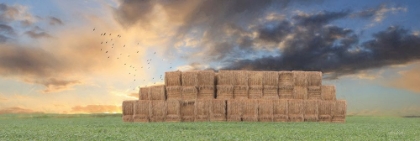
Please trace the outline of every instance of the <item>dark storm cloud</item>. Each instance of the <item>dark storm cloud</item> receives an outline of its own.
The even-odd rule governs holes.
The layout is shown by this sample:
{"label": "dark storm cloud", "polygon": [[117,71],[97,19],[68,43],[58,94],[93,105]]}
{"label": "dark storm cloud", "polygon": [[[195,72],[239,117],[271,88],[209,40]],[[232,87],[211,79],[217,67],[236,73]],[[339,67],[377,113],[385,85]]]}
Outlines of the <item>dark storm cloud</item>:
{"label": "dark storm cloud", "polygon": [[47,18],[49,19],[49,24],[52,25],[63,25],[63,24],[62,20],[58,19],[60,18],[52,17]]}
{"label": "dark storm cloud", "polygon": [[45,86],[47,88],[44,90],[44,94],[45,93],[55,92],[67,89],[73,86],[81,83],[80,81],[76,80],[65,80],[53,78],[48,79],[38,80],[37,80],[31,83],[33,83],[40,84]]}
{"label": "dark storm cloud", "polygon": [[6,42],[10,37],[15,35],[14,29],[10,26],[4,24],[0,24],[0,43],[5,42]]}

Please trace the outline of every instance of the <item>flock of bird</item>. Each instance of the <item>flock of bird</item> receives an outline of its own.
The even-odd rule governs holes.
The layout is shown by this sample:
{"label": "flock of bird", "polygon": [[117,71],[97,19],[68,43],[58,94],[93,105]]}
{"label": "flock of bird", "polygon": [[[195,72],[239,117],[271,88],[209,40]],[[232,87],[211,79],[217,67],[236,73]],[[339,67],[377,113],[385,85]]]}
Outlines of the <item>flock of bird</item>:
{"label": "flock of bird", "polygon": [[[130,48],[124,44],[122,44],[118,45],[117,40],[122,37],[120,34],[115,35],[115,34],[103,32],[104,33],[100,33],[100,36],[105,40],[100,42],[101,47],[100,51],[104,54],[107,59],[115,59],[120,60],[121,64],[125,66],[130,68],[130,72],[126,72],[133,77],[132,85],[135,85],[136,82],[141,81],[141,79],[135,79],[137,78],[143,78],[141,77],[137,75],[138,70],[146,69],[149,69],[154,66],[152,66],[152,58],[146,59],[146,61],[144,64],[147,66],[143,66],[139,65],[142,63],[134,64],[130,64],[123,61],[123,57],[137,57],[136,54],[139,54],[139,48]],[[142,79],[143,81],[147,83],[152,81],[155,85],[158,80],[163,81],[164,79],[163,75],[160,75],[158,79],[158,77],[154,78],[153,76],[151,80]],[[122,53],[122,49],[128,49],[128,47],[131,53],[125,54]],[[152,57],[158,57],[155,52],[153,52]],[[132,86],[134,91],[137,88]],[[93,28],[93,32],[95,32],[96,28]],[[137,43],[138,46],[141,43]],[[173,67],[169,67],[170,70]],[[133,50],[136,49],[138,50]],[[171,64],[173,63],[168,63]]]}

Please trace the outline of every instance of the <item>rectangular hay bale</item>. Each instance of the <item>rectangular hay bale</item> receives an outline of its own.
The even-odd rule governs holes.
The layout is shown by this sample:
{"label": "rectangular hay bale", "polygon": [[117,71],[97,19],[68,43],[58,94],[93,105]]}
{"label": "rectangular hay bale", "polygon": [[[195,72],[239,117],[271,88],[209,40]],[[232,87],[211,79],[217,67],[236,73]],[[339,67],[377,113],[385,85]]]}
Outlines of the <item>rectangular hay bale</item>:
{"label": "rectangular hay bale", "polygon": [[319,117],[318,116],[319,122],[331,122],[332,118],[331,113],[332,108],[334,105],[335,101],[328,101],[323,100],[319,101],[318,107]]}
{"label": "rectangular hay bale", "polygon": [[308,86],[307,89],[307,95],[308,95],[307,99],[314,100],[321,100],[321,86]]}
{"label": "rectangular hay bale", "polygon": [[167,108],[166,101],[158,100],[151,100],[151,104],[152,104],[151,108],[150,121],[153,122],[164,122],[167,114]]}
{"label": "rectangular hay bale", "polygon": [[255,122],[259,121],[258,120],[258,100],[251,99],[253,100],[244,100],[242,103],[242,121]]}
{"label": "rectangular hay bale", "polygon": [[165,85],[158,85],[156,86],[151,86],[150,89],[150,100],[166,100],[165,89]]}
{"label": "rectangular hay bale", "polygon": [[322,72],[318,71],[310,71],[306,72],[306,74],[308,86],[321,86],[322,84]]}
{"label": "rectangular hay bale", "polygon": [[257,85],[262,86],[263,84],[263,72],[259,71],[248,71],[248,75],[249,77],[248,82],[249,80],[248,84],[251,85]]}
{"label": "rectangular hay bale", "polygon": [[211,100],[210,115],[210,121],[226,121],[226,112],[227,106],[226,100],[213,99],[215,100]]}
{"label": "rectangular hay bale", "polygon": [[241,121],[242,113],[242,100],[227,100],[227,121],[232,121],[236,122]]}
{"label": "rectangular hay bale", "polygon": [[233,95],[234,99],[248,99],[248,95],[249,87],[248,85],[236,85],[234,86]]}
{"label": "rectangular hay bale", "polygon": [[214,99],[215,97],[215,86],[213,85],[201,85],[203,86],[198,86],[198,92],[197,99]]}
{"label": "rectangular hay bale", "polygon": [[194,86],[183,86],[182,89],[182,99],[185,100],[193,100],[197,99],[198,91],[196,87]]}
{"label": "rectangular hay bale", "polygon": [[136,122],[149,122],[150,120],[150,107],[151,105],[150,100],[139,100],[135,102],[133,106],[133,121]]}
{"label": "rectangular hay bale", "polygon": [[235,76],[233,75],[234,73],[230,70],[219,70],[218,74],[217,75],[217,85],[234,85],[235,83]]}
{"label": "rectangular hay bale", "polygon": [[204,71],[199,71],[198,74],[198,85],[201,86],[208,86],[206,85],[214,86],[215,84],[215,72],[212,70],[202,70]]}
{"label": "rectangular hay bale", "polygon": [[235,79],[234,83],[232,84],[235,85],[246,85],[247,87],[248,83],[249,76],[248,75],[248,71],[238,70],[240,71],[232,71],[233,75]]}
{"label": "rectangular hay bale", "polygon": [[181,100],[169,100],[165,101],[167,102],[167,113],[165,121],[168,122],[180,122],[181,120]]}
{"label": "rectangular hay bale", "polygon": [[294,86],[294,76],[292,71],[279,71],[279,83],[278,81],[279,87],[288,86]]}
{"label": "rectangular hay bale", "polygon": [[331,85],[325,85],[321,86],[321,99],[324,100],[336,100],[336,90],[335,86]]}
{"label": "rectangular hay bale", "polygon": [[288,100],[288,103],[289,121],[294,122],[303,122],[304,120],[304,101],[299,99],[291,99],[293,100]]}
{"label": "rectangular hay bale", "polygon": [[167,86],[166,88],[166,92],[167,100],[181,100],[182,98],[182,86]]}
{"label": "rectangular hay bale", "polygon": [[291,71],[293,72],[294,82],[294,86],[299,86],[306,87],[307,85],[307,79],[306,74],[308,74],[304,71]]}
{"label": "rectangular hay bale", "polygon": [[148,87],[140,87],[139,92],[139,100],[150,100],[150,93],[149,95],[150,91],[150,88]]}
{"label": "rectangular hay bale", "polygon": [[289,121],[288,112],[288,100],[280,99],[282,100],[273,100],[273,121],[276,122],[287,122]]}
{"label": "rectangular hay bale", "polygon": [[249,91],[248,98],[251,99],[258,99],[262,98],[263,94],[263,86],[261,85],[250,85],[249,87]]}
{"label": "rectangular hay bale", "polygon": [[217,85],[217,93],[216,98],[218,99],[222,99],[226,100],[235,98],[233,96],[233,86],[231,85]]}
{"label": "rectangular hay bale", "polygon": [[279,99],[278,90],[278,85],[264,85],[263,88],[263,98],[266,99]]}
{"label": "rectangular hay bale", "polygon": [[133,122],[134,107],[134,103],[137,101],[131,100],[127,101],[123,101],[122,106],[122,118],[123,122]]}
{"label": "rectangular hay bale", "polygon": [[293,96],[294,91],[294,87],[293,85],[291,86],[283,86],[279,87],[279,98],[282,99],[291,99],[295,98]]}
{"label": "rectangular hay bale", "polygon": [[307,98],[307,87],[299,86],[294,86],[293,91],[293,98],[296,99],[301,99],[306,100]]}
{"label": "rectangular hay bale", "polygon": [[181,78],[182,72],[180,71],[173,71],[171,72],[165,72],[165,85],[168,86],[180,86],[182,85]]}
{"label": "rectangular hay bale", "polygon": [[182,122],[192,122],[194,121],[195,109],[194,111],[195,107],[195,100],[183,100],[181,104],[181,118]]}
{"label": "rectangular hay bale", "polygon": [[273,121],[274,111],[274,107],[273,100],[258,100],[258,121],[263,122],[271,122]]}
{"label": "rectangular hay bale", "polygon": [[196,100],[195,103],[195,110],[194,121],[196,122],[209,121],[210,119],[210,114],[211,100]]}
{"label": "rectangular hay bale", "polygon": [[181,79],[182,83],[182,86],[198,86],[198,71],[185,71],[183,72],[182,73]]}
{"label": "rectangular hay bale", "polygon": [[304,121],[309,121],[316,122],[318,121],[318,117],[319,113],[318,110],[319,110],[318,106],[319,100],[304,100]]}
{"label": "rectangular hay bale", "polygon": [[337,122],[342,123],[346,121],[345,118],[346,118],[347,104],[346,100],[336,100],[333,104],[331,113],[332,117],[332,122]]}
{"label": "rectangular hay bale", "polygon": [[279,80],[279,75],[278,71],[263,71],[263,85],[269,85],[278,87],[279,83],[277,82],[279,82],[278,78]]}

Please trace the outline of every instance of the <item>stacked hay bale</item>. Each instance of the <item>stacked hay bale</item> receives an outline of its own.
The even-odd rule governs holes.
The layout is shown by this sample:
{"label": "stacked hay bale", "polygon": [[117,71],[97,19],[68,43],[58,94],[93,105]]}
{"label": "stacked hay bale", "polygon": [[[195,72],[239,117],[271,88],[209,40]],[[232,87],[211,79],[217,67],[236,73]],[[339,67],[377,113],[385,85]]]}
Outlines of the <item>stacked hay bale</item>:
{"label": "stacked hay bale", "polygon": [[258,100],[252,99],[248,100],[244,100],[242,103],[242,121],[245,121],[254,122],[258,121]]}
{"label": "stacked hay bale", "polygon": [[195,122],[202,121],[209,121],[210,119],[210,114],[211,100],[210,100],[204,99],[206,100],[197,100],[195,101],[195,105],[194,114],[195,112],[194,120]]}
{"label": "stacked hay bale", "polygon": [[345,122],[345,118],[346,114],[347,104],[345,100],[338,100],[333,103],[332,113],[331,111],[332,118],[332,122]]}
{"label": "stacked hay bale", "polygon": [[318,112],[319,114],[318,109],[319,111],[318,106],[319,101],[317,100],[305,100],[304,103],[304,121],[308,121],[317,122],[318,120]]}
{"label": "stacked hay bale", "polygon": [[288,110],[288,100],[282,99],[278,100],[273,100],[273,121],[276,122],[287,122],[289,121]]}
{"label": "stacked hay bale", "polygon": [[210,121],[226,121],[226,106],[227,108],[226,100],[223,100],[216,99],[212,100],[209,101],[211,101],[210,112]]}
{"label": "stacked hay bale", "polygon": [[235,79],[233,71],[224,70],[220,70],[218,74],[217,75],[217,94],[216,98],[219,99],[227,100],[235,98],[233,96],[233,91],[234,87],[233,86],[235,82]]}
{"label": "stacked hay bale", "polygon": [[249,99],[258,99],[262,98],[263,94],[263,82],[262,80],[263,76],[263,72],[259,71],[249,71],[248,73],[249,79],[249,83],[248,81],[249,87]]}
{"label": "stacked hay bale", "polygon": [[125,122],[133,122],[133,118],[134,110],[133,111],[134,103],[137,101],[123,101],[122,106],[122,120]]}
{"label": "stacked hay bale", "polygon": [[181,71],[174,71],[170,72],[165,72],[165,81],[166,91],[167,99],[171,99],[180,100],[182,99],[182,83],[181,79],[182,73]]}
{"label": "stacked hay bale", "polygon": [[133,121],[136,122],[149,122],[150,120],[150,107],[151,105],[150,100],[138,100],[133,103]]}
{"label": "stacked hay bale", "polygon": [[276,71],[264,71],[263,74],[263,81],[262,79],[263,85],[263,98],[266,99],[277,99],[279,98],[278,93],[278,85],[279,73]]}
{"label": "stacked hay bale", "polygon": [[186,122],[193,122],[194,120],[195,112],[194,108],[195,110],[195,100],[183,100],[181,104],[181,121]]}
{"label": "stacked hay bale", "polygon": [[150,121],[153,122],[161,122],[165,121],[165,120],[167,113],[167,105],[166,101],[160,100],[151,100],[151,108]]}
{"label": "stacked hay bale", "polygon": [[155,85],[157,86],[153,86],[149,87],[149,95],[150,100],[164,100],[162,101],[166,100],[165,87],[165,85]]}
{"label": "stacked hay bale", "polygon": [[307,73],[304,71],[291,71],[293,72],[294,82],[293,95],[293,99],[303,99],[301,100],[307,99],[307,85],[308,83],[306,75]]}
{"label": "stacked hay bale", "polygon": [[322,76],[322,72],[310,71],[311,72],[306,72],[307,77],[308,81],[307,94],[308,94],[307,98],[313,100],[320,100],[321,98],[321,94]]}
{"label": "stacked hay bale", "polygon": [[149,95],[150,91],[150,88],[148,87],[141,87],[139,90],[139,100],[150,100],[150,93]]}
{"label": "stacked hay bale", "polygon": [[233,86],[233,98],[236,99],[248,99],[248,93],[249,89],[248,82],[248,71],[232,71],[233,75],[235,80]]}
{"label": "stacked hay bale", "polygon": [[165,101],[167,102],[166,106],[167,104],[167,113],[165,121],[170,122],[180,122],[181,120],[181,100],[173,99],[174,100],[169,100]]}
{"label": "stacked hay bale", "polygon": [[198,92],[197,99],[214,99],[215,97],[215,72],[212,70],[206,70],[204,71],[199,71],[198,74]]}
{"label": "stacked hay bale", "polygon": [[294,81],[294,76],[292,71],[280,71],[279,74],[279,98],[282,99],[293,99]]}
{"label": "stacked hay bale", "polygon": [[304,100],[298,99],[293,99],[288,101],[288,110],[289,120],[292,122],[303,122],[304,120]]}
{"label": "stacked hay bale", "polygon": [[332,112],[334,104],[336,100],[336,94],[335,86],[332,86],[324,85],[322,86],[321,87],[321,100],[319,104],[319,122],[331,122],[332,120]]}
{"label": "stacked hay bale", "polygon": [[182,82],[182,99],[185,100],[193,100],[197,99],[198,91],[197,86],[198,88],[198,71],[184,71],[186,72],[182,72],[181,80]]}
{"label": "stacked hay bale", "polygon": [[273,120],[273,111],[274,109],[273,104],[273,100],[269,100],[261,99],[259,100],[258,101],[258,121],[263,122],[272,122]]}
{"label": "stacked hay bale", "polygon": [[242,106],[243,101],[242,100],[238,100],[232,99],[231,100],[227,100],[227,121],[230,121],[237,122],[241,121],[242,113]]}

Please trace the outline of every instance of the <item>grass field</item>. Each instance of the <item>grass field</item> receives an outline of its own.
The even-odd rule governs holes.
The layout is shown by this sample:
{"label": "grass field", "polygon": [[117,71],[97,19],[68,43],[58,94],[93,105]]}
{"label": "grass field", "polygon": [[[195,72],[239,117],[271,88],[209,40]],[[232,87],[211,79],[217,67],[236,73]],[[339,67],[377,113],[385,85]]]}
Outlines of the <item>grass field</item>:
{"label": "grass field", "polygon": [[0,115],[0,140],[86,140],[191,140],[347,140],[351,141],[358,140],[420,140],[420,118],[382,117],[373,117],[351,116],[347,118],[347,122],[343,124],[331,123],[288,123],[236,122],[213,122],[191,123],[123,123],[120,115],[59,115],[45,114],[23,115]]}

